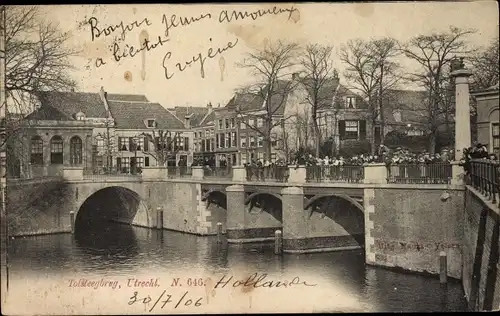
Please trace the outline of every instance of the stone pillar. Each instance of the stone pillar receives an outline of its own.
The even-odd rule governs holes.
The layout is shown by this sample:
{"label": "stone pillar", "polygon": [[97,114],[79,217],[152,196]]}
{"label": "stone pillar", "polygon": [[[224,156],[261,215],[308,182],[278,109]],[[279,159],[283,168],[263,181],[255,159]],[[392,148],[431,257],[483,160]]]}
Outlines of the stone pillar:
{"label": "stone pillar", "polygon": [[167,179],[168,177],[168,171],[167,167],[155,166],[150,166],[148,167],[143,167],[142,170],[142,178],[145,179],[154,179],[158,180],[159,179]]}
{"label": "stone pillar", "polygon": [[204,178],[204,170],[202,166],[193,166],[191,167],[192,173],[192,179],[201,180]]}
{"label": "stone pillar", "polygon": [[300,184],[305,183],[306,183],[306,167],[304,166],[289,166],[289,174],[288,183]]}
{"label": "stone pillar", "polygon": [[364,165],[364,183],[372,184],[387,183],[387,166],[383,163],[371,163],[373,164],[368,164]]}
{"label": "stone pillar", "polygon": [[63,178],[67,180],[82,180],[83,178],[83,172],[84,168],[82,167],[64,167],[63,170],[62,175],[63,173]]}
{"label": "stone pillar", "polygon": [[455,160],[461,160],[463,149],[471,146],[470,110],[469,101],[469,86],[468,77],[472,74],[468,69],[464,69],[462,64],[462,69],[456,69],[450,75],[455,78],[455,130]]}
{"label": "stone pillar", "polygon": [[239,242],[236,240],[244,238],[244,231],[246,227],[245,222],[245,209],[246,209],[244,204],[245,198],[244,185],[233,185],[226,188],[227,204],[227,224],[226,235],[229,242]]}
{"label": "stone pillar", "polygon": [[281,193],[282,195],[282,209],[283,231],[283,252],[294,252],[308,246],[303,244],[306,239],[304,238],[308,236],[308,220],[309,214],[307,210],[304,210],[304,198],[303,189],[298,187],[287,187],[282,189]]}
{"label": "stone pillar", "polygon": [[465,178],[464,180],[465,172],[465,171],[463,167],[458,164],[461,162],[457,161],[453,161],[451,162],[452,170],[452,175],[451,184],[456,185],[464,185],[465,183]]}
{"label": "stone pillar", "polygon": [[241,182],[246,181],[246,176],[247,176],[245,167],[243,166],[233,166],[232,169],[232,180],[237,182]]}

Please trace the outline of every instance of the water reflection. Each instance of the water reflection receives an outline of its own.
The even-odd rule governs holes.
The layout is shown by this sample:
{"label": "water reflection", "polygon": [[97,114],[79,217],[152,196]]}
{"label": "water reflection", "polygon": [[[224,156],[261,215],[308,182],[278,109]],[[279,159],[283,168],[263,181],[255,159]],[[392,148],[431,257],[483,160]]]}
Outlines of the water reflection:
{"label": "water reflection", "polygon": [[167,231],[152,230],[124,225],[112,225],[106,224],[79,231],[77,235],[56,235],[14,239],[9,241],[9,272],[20,277],[33,272],[51,273],[56,275],[71,271],[90,275],[106,273],[129,275],[132,271],[142,273],[157,271],[201,269],[212,273],[229,273],[236,270],[245,273],[266,273],[275,278],[283,274],[304,276],[313,275],[323,283],[332,285],[338,291],[370,306],[370,311],[393,311],[397,312],[414,311],[459,311],[466,310],[460,283],[451,282],[446,289],[441,288],[438,279],[396,272],[365,266],[363,251],[336,252],[319,254],[291,255],[276,256],[273,252],[273,245],[268,243],[235,245],[224,242],[218,243],[216,237],[202,237]]}

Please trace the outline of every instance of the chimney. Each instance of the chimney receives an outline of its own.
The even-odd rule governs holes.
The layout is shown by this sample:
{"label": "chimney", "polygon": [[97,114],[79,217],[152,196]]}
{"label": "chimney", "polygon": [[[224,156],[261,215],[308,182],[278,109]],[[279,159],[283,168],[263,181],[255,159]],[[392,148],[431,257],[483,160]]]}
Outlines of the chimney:
{"label": "chimney", "polygon": [[190,129],[191,125],[190,127],[190,119],[191,115],[186,115],[184,119],[184,125],[186,129]]}
{"label": "chimney", "polygon": [[206,112],[211,113],[213,109],[212,104],[210,101],[207,105],[207,107],[208,111]]}

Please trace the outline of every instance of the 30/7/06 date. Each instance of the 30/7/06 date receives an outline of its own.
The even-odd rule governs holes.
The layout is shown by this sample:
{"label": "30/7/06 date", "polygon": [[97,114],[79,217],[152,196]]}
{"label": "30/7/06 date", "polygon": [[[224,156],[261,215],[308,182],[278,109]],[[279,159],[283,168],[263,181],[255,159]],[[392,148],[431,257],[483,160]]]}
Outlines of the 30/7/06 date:
{"label": "30/7/06 date", "polygon": [[[140,304],[141,303],[148,307],[151,306],[148,312],[152,312],[156,308],[164,309],[164,308],[169,306],[174,305],[174,309],[181,307],[185,307],[192,306],[199,307],[203,305],[203,298],[199,297],[193,297],[189,296],[189,291],[185,291],[182,296],[171,295],[166,293],[166,290],[164,290],[159,297],[155,298],[154,296],[153,299],[150,295],[140,296],[138,292],[134,292],[133,296],[129,300],[128,305]],[[152,306],[149,304],[153,304]]]}

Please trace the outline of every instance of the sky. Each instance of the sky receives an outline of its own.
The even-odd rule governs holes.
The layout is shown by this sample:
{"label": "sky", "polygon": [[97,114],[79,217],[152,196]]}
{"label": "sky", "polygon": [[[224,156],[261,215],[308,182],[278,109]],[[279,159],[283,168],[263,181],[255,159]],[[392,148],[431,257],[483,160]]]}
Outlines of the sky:
{"label": "sky", "polygon": [[[495,1],[478,1],[474,2],[388,3],[307,3],[291,4],[280,3],[277,7],[282,9],[283,13],[261,15],[254,20],[250,17],[242,20],[218,21],[225,12],[254,12],[258,10],[273,10],[273,4],[217,5],[168,5],[164,4],[132,5],[62,5],[41,7],[46,19],[59,24],[60,30],[70,33],[71,39],[67,45],[82,52],[71,61],[75,68],[73,75],[78,83],[78,90],[88,92],[98,91],[102,85],[108,93],[145,94],[150,101],[157,102],[168,108],[176,106],[205,106],[209,101],[215,106],[224,106],[234,94],[235,90],[256,79],[247,70],[236,65],[245,58],[246,54],[262,47],[265,40],[283,40],[296,42],[304,46],[311,43],[333,45],[335,51],[334,64],[339,71],[341,82],[345,83],[342,74],[345,68],[336,55],[341,47],[350,39],[367,39],[388,36],[404,42],[416,35],[449,30],[450,25],[462,28],[472,28],[478,31],[468,39],[473,46],[486,46],[498,33],[498,8]],[[127,57],[115,57],[112,50],[118,56],[134,46],[133,52],[141,46],[145,38],[150,40],[149,48]],[[199,21],[184,26],[179,22],[182,17],[193,17]],[[195,62],[181,71],[176,67],[176,63],[183,65],[194,58]],[[109,26],[116,26],[121,24],[130,28],[123,33],[120,25],[112,32],[107,32]],[[203,78],[199,60],[200,53],[203,60]],[[403,60],[405,67],[414,67]],[[170,25],[167,37],[165,25]]]}

